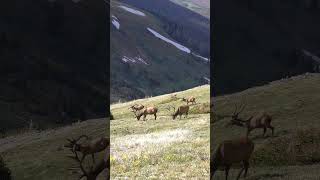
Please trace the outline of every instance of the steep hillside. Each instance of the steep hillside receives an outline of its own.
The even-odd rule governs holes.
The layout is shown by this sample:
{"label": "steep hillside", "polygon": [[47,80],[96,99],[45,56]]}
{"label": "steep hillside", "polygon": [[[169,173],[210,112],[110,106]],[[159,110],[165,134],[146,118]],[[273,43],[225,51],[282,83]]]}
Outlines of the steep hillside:
{"label": "steep hillside", "polygon": [[259,85],[288,76],[314,71],[311,63],[307,61],[300,61],[300,50],[305,49],[316,55],[319,54],[320,48],[319,34],[320,26],[317,20],[320,16],[316,1],[302,1],[270,0],[254,1],[250,0],[242,1],[225,0],[213,2],[212,19],[215,24],[213,29],[214,39],[213,45],[215,49],[215,65],[213,70],[215,78],[215,88],[217,93],[224,94],[235,92],[254,86]]}
{"label": "steep hillside", "polygon": [[[107,76],[106,70],[107,28],[106,23],[107,19],[106,12],[107,7],[104,1],[93,1],[83,0],[77,3],[70,0],[45,1],[39,0],[22,2],[14,0],[0,2],[0,54],[1,62],[0,71],[1,75],[0,82],[0,110],[2,117],[0,124],[1,130],[27,127],[32,119],[34,126],[40,129],[56,125],[56,123],[70,123],[78,118],[85,119],[105,116],[105,108]],[[67,114],[64,122],[62,116],[62,112]]]}
{"label": "steep hillside", "polygon": [[129,100],[143,97],[168,93],[193,87],[206,83],[205,77],[209,77],[209,60],[196,50],[182,42],[172,37],[165,29],[166,21],[153,13],[118,1],[112,1],[111,12],[112,19],[110,24],[111,38],[111,102],[115,102],[119,100]]}
{"label": "steep hillside", "polygon": [[[111,146],[112,154],[110,160],[112,165],[111,178],[128,176],[134,179],[145,179],[152,176],[160,177],[163,174],[170,178],[176,178],[184,176],[187,180],[194,177],[205,179],[209,174],[209,116],[208,111],[210,87],[207,85],[175,93],[179,97],[189,96],[194,95],[197,99],[197,104],[190,107],[191,111],[188,117],[173,121],[170,115],[171,112],[167,111],[165,107],[170,104],[177,106],[186,103],[179,100],[172,100],[170,94],[124,103],[115,104],[111,106],[111,112],[115,115],[115,120],[111,121],[111,126],[108,119],[93,119],[59,128],[42,131],[30,131],[26,133],[17,134],[0,139],[0,155],[4,160],[12,172],[14,179],[33,180],[49,180],[66,179],[71,180],[79,178],[79,174],[75,168],[77,164],[67,156],[71,154],[69,149],[62,147],[68,142],[66,138],[76,138],[84,134],[88,135],[91,139],[107,136],[106,131],[110,124]],[[129,105],[139,102],[146,105],[153,104],[159,107],[159,115],[156,121],[149,116],[145,122],[135,120],[132,113],[128,109]],[[163,145],[155,151],[151,151],[156,145],[151,143],[155,141]],[[95,156],[97,163],[105,154],[102,152]],[[105,180],[105,172],[102,172],[98,179]],[[89,155],[85,160],[85,164],[92,163]],[[139,143],[130,148],[130,142]],[[198,166],[190,166],[190,161]],[[152,172],[148,171],[152,163]],[[128,158],[126,160],[124,154],[125,151]],[[140,157],[139,152],[145,152]],[[123,158],[124,163],[118,158]],[[185,156],[180,156],[181,152]],[[124,147],[122,150],[117,148]]]}
{"label": "steep hillside", "polygon": [[[211,143],[215,149],[220,142],[227,139],[237,138],[246,134],[246,128],[235,126],[229,126],[230,117],[226,117],[234,112],[235,104],[246,103],[247,105],[240,117],[245,119],[260,112],[265,112],[271,115],[273,119],[272,124],[275,128],[275,133],[272,138],[270,129],[267,132],[267,138],[262,137],[263,129],[256,129],[251,132],[250,137],[255,143],[255,148],[250,166],[248,179],[262,179],[267,180],[271,179],[314,180],[319,178],[320,174],[318,170],[320,166],[320,155],[319,151],[320,141],[320,126],[319,121],[320,115],[319,111],[320,105],[320,98],[319,94],[320,86],[320,74],[303,74],[305,75],[296,76],[292,78],[272,82],[267,85],[253,88],[234,94],[223,96],[219,96],[215,98],[215,117],[211,123]],[[240,169],[236,166],[231,171],[231,178],[235,178]],[[224,178],[224,173],[218,171],[215,178]]]}
{"label": "steep hillside", "polygon": [[[150,98],[141,99],[124,103],[115,104],[111,106],[111,111],[114,116],[115,120],[111,121],[110,127],[111,153],[110,157],[112,170],[111,173],[111,179],[120,179],[124,178],[133,179],[163,179],[177,179],[181,178],[186,179],[208,179],[209,175],[209,153],[210,149],[209,138],[209,126],[210,116],[209,114],[210,86],[206,85],[174,93],[179,98],[193,96],[196,98],[197,104],[190,106],[190,111],[188,117],[180,119],[172,120],[172,108],[169,112],[167,109],[170,105],[177,107],[185,103],[178,99],[172,98],[173,93]],[[136,103],[142,104],[146,106],[156,106],[159,110],[156,121],[152,115],[147,117],[147,121],[137,121],[133,113],[127,108]]]}
{"label": "steep hillside", "polygon": [[210,0],[171,0],[171,1],[189,9],[200,14],[205,17],[210,19]]}
{"label": "steep hillside", "polygon": [[[78,164],[68,156],[72,155],[69,149],[62,147],[68,142],[66,138],[76,138],[84,134],[88,135],[91,138],[106,137],[106,128],[109,127],[109,119],[93,119],[87,121],[70,125],[60,128],[52,129],[44,131],[32,131],[0,139],[0,155],[2,156],[8,167],[12,172],[13,179],[21,180],[52,180],[63,179],[74,180],[79,179],[80,173],[78,173],[79,169],[73,168],[78,166]],[[105,156],[104,151],[95,156],[97,163]],[[107,173],[103,172],[99,175],[98,180],[106,180],[105,174]],[[84,162],[85,165],[91,163],[91,157],[87,156]]]}

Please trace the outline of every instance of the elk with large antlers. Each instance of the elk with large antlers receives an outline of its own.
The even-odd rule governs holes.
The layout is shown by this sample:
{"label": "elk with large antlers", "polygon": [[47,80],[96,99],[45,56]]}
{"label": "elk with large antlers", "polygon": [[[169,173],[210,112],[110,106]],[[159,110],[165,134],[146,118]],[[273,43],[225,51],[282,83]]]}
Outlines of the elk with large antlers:
{"label": "elk with large antlers", "polygon": [[224,166],[225,168],[225,174],[226,180],[228,179],[228,174],[232,164],[241,162],[243,163],[243,167],[239,173],[237,177],[237,180],[239,179],[243,171],[244,170],[245,170],[244,175],[245,178],[246,176],[248,171],[249,165],[249,160],[252,153],[254,149],[254,144],[250,139],[246,138],[238,138],[240,139],[229,140],[222,142],[218,147],[216,151],[212,157],[211,155],[210,166],[212,168],[211,173],[210,179],[213,179],[213,177],[216,171],[220,166]]}
{"label": "elk with large antlers", "polygon": [[183,101],[187,102],[187,106],[189,103],[195,104],[196,103],[195,99],[196,98],[192,96],[188,98],[184,98],[183,96],[182,101]]}
{"label": "elk with large antlers", "polygon": [[135,104],[131,106],[130,105],[130,109],[132,109],[132,111],[138,111],[143,109],[145,107],[141,104]]}
{"label": "elk with large antlers", "polygon": [[185,118],[187,118],[189,110],[189,106],[187,105],[182,105],[181,107],[180,105],[176,111],[174,106],[170,106],[166,108],[168,109],[169,111],[171,107],[173,108],[173,112],[174,112],[172,115],[173,121],[179,114],[181,120],[181,116],[184,114],[185,114]]}
{"label": "elk with large antlers", "polygon": [[139,120],[140,120],[141,117],[144,116],[143,120],[145,121],[146,119],[146,117],[149,113],[150,115],[153,114],[155,118],[156,121],[157,116],[158,108],[151,106],[152,107],[148,107],[140,111],[132,111],[135,115],[138,121]]}
{"label": "elk with large antlers", "polygon": [[[109,148],[107,148],[104,159],[98,162],[98,163],[95,167],[94,165],[89,168],[89,170],[86,169],[82,164],[83,159],[80,159],[76,150],[75,149],[75,148],[70,149],[75,156],[67,156],[75,160],[79,163],[79,167],[82,172],[82,174],[79,179],[81,179],[85,176],[87,180],[96,180],[99,174],[106,169],[107,169],[106,174],[107,172],[106,177],[109,178],[110,178],[110,167]],[[108,147],[110,146],[110,142],[108,139]]]}
{"label": "elk with large antlers", "polygon": [[82,153],[81,163],[87,155],[91,154],[93,162],[94,164],[95,162],[94,154],[102,151],[105,150],[110,143],[110,141],[108,138],[102,137],[95,139],[91,140],[88,144],[79,144],[78,141],[82,138],[90,139],[89,138],[87,135],[82,135],[77,139],[72,139],[72,140],[68,138],[66,139],[69,141],[69,145],[66,147],[72,147],[72,151],[77,151]]}
{"label": "elk with large antlers", "polygon": [[274,128],[271,124],[272,118],[271,116],[264,112],[254,116],[252,116],[246,120],[239,118],[239,114],[243,111],[246,105],[244,105],[240,107],[240,111],[237,112],[238,106],[237,108],[237,104],[235,110],[231,118],[231,124],[234,125],[245,127],[247,128],[247,136],[249,136],[250,132],[255,129],[262,128],[263,128],[263,135],[264,137],[267,130],[267,128],[268,128],[272,130],[272,135],[274,135]]}

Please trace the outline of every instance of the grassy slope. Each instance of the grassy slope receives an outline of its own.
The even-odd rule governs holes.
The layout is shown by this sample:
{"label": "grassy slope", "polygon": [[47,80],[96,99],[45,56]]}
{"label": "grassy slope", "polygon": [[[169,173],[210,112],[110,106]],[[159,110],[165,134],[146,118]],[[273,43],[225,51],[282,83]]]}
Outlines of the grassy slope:
{"label": "grassy slope", "polygon": [[[207,107],[209,100],[209,86],[202,86],[176,93],[178,97],[189,96],[196,96],[198,104],[193,106],[187,119],[182,118],[182,120],[172,121],[170,114],[165,108],[168,104],[176,105],[184,103],[180,100],[172,101],[169,94],[145,99],[141,99],[121,104],[115,104],[111,106],[111,111],[116,120],[111,121],[111,165],[112,167],[111,178],[118,178],[126,176],[132,179],[140,179],[164,177],[168,179],[184,178],[188,179],[196,177],[202,179],[206,179],[209,174],[209,113],[199,114],[201,106]],[[148,121],[137,121],[127,107],[135,103],[140,103],[146,105],[154,105],[159,108],[159,112],[157,120],[152,119],[152,116],[147,116]]]}
{"label": "grassy slope", "polygon": [[[146,28],[148,27],[153,29],[164,36],[172,39],[163,29],[163,22],[148,12],[140,10],[146,14],[144,17],[135,15],[118,7],[119,4],[132,7],[122,3],[115,3],[110,13],[119,19],[120,25],[120,30],[116,29],[110,24],[111,35],[111,73],[112,77],[111,98],[111,102],[126,99],[124,100],[132,99],[132,97],[144,97],[147,95],[163,94],[193,87],[203,84],[203,76],[209,77],[209,66],[198,59],[153,36]],[[141,64],[132,64],[122,63],[121,59],[123,55],[130,57],[136,57],[140,56],[151,65],[146,66]],[[161,84],[167,84],[163,87]]]}
{"label": "grassy slope", "polygon": [[[67,142],[66,138],[74,137],[75,138],[82,134],[86,134],[90,137],[100,137],[106,135],[107,119],[98,119],[96,120],[89,120],[78,124],[57,129],[44,131],[39,133],[37,132],[32,132],[8,137],[0,140],[0,152],[8,166],[12,171],[14,179],[35,180],[33,179],[44,180],[78,179],[79,175],[75,173],[71,173],[68,169],[76,165],[72,159],[66,157],[67,155],[71,155],[69,150],[61,148]],[[101,159],[103,155],[100,153],[96,160]],[[86,160],[90,160],[89,155]],[[102,174],[100,179],[104,179]]]}
{"label": "grassy slope", "polygon": [[[320,106],[320,97],[319,93],[320,89],[320,74],[307,74],[288,79],[273,82],[268,85],[254,88],[239,93],[215,98],[217,120],[216,118],[211,125],[212,142],[214,146],[226,139],[230,139],[245,135],[246,129],[239,127],[233,127],[227,126],[229,119],[222,116],[233,113],[234,103],[244,100],[247,102],[247,106],[241,117],[247,118],[248,116],[258,112],[263,111],[270,113],[273,117],[273,124],[275,128],[275,137],[261,138],[262,129],[253,131],[250,136],[254,141],[256,145],[255,151],[252,160],[248,179],[318,179],[320,175],[319,171],[316,170],[320,168],[319,159],[320,133],[320,114],[319,110]],[[297,150],[291,146],[302,145],[302,151],[291,153],[290,150]],[[218,179],[224,178],[224,173],[218,172],[215,177]],[[231,173],[232,179],[237,175],[238,171],[232,170]],[[300,130],[304,129],[304,135]],[[267,131],[269,136],[271,132]]]}

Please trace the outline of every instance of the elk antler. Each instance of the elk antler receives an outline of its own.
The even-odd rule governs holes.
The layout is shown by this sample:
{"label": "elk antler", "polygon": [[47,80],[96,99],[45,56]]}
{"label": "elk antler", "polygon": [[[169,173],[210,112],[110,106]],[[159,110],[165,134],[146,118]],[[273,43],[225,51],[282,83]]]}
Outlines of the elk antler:
{"label": "elk antler", "polygon": [[[87,180],[96,180],[97,176],[105,169],[107,168],[109,171],[109,166],[110,162],[109,158],[106,158],[102,160],[95,166],[93,164],[89,169],[91,170],[86,170],[83,165],[82,162],[82,161],[79,157],[78,153],[74,150],[76,145],[75,143],[73,148],[72,149],[72,154],[73,152],[74,156],[67,156],[70,158],[78,162],[79,163],[79,167],[82,172],[81,176],[78,178],[80,179],[86,176]],[[107,151],[106,157],[109,157],[109,151]],[[108,176],[110,175],[108,170]]]}
{"label": "elk antler", "polygon": [[240,104],[239,108],[239,112],[238,109],[238,107],[236,103],[235,104],[235,110],[233,114],[234,116],[238,116],[245,108],[246,107],[246,103],[244,103]]}

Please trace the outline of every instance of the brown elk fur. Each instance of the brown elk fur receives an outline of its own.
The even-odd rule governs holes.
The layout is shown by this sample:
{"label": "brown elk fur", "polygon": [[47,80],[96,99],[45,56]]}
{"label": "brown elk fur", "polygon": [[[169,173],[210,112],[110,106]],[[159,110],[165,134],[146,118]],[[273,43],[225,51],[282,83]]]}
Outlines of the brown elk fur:
{"label": "brown elk fur", "polygon": [[228,179],[228,174],[232,164],[241,162],[243,163],[243,167],[239,173],[237,179],[239,179],[243,171],[244,170],[245,170],[244,177],[246,177],[248,171],[249,165],[249,160],[252,153],[254,149],[254,144],[250,139],[246,138],[238,138],[240,139],[229,140],[222,142],[218,147],[216,151],[212,157],[210,162],[211,172],[210,179],[213,179],[213,177],[217,169],[222,166],[225,167],[225,174],[226,180]]}
{"label": "brown elk fur", "polygon": [[138,111],[143,109],[144,107],[144,106],[140,104],[141,105],[137,104],[134,104],[136,105],[132,105],[130,108],[135,111]]}
{"label": "brown elk fur", "polygon": [[155,118],[156,121],[157,116],[158,108],[151,106],[153,107],[148,107],[137,113],[134,112],[137,119],[138,120],[140,120],[141,116],[144,116],[143,120],[146,120],[146,116],[149,114],[153,114]]}
{"label": "brown elk fur", "polygon": [[238,111],[238,107],[239,106],[235,105],[235,110],[233,114],[231,116],[231,125],[235,125],[248,128],[247,129],[247,137],[248,137],[251,131],[258,128],[263,128],[263,136],[264,136],[268,128],[272,130],[272,136],[274,133],[274,128],[275,127],[271,126],[272,117],[266,113],[264,112],[261,113],[254,116],[251,116],[249,119],[245,120],[244,120],[238,117],[241,112],[245,109],[246,104],[242,105],[240,105],[240,111]]}
{"label": "brown elk fur", "polygon": [[78,141],[83,137],[85,137],[87,140],[89,136],[83,135],[76,140],[72,139],[74,140],[67,139],[73,147],[73,151],[78,151],[82,153],[83,155],[81,161],[82,162],[87,155],[91,154],[93,161],[95,164],[94,154],[102,151],[107,148],[110,143],[110,140],[107,138],[103,137],[91,140],[88,144],[82,145],[84,144],[78,144]]}
{"label": "brown elk fur", "polygon": [[266,113],[262,113],[255,116],[252,116],[248,119],[247,120],[243,120],[236,115],[237,116],[232,116],[232,123],[239,126],[243,126],[247,128],[247,136],[249,136],[250,132],[255,129],[262,128],[263,128],[263,136],[265,136],[265,134],[268,128],[272,130],[272,135],[274,135],[274,127],[271,125],[272,117]]}
{"label": "brown elk fur", "polygon": [[176,110],[172,116],[174,120],[179,114],[180,118],[181,119],[182,114],[185,114],[186,119],[187,118],[189,110],[189,106],[187,105],[183,105],[181,106]]}
{"label": "brown elk fur", "polygon": [[195,102],[196,104],[195,97],[192,96],[188,98],[182,98],[183,101],[187,102],[187,105],[190,103],[194,104]]}
{"label": "brown elk fur", "polygon": [[107,150],[105,154],[105,158],[104,159],[99,161],[94,167],[94,165],[89,168],[89,170],[85,168],[82,164],[82,159],[81,161],[77,153],[77,151],[73,148],[71,149],[75,156],[68,156],[71,158],[75,160],[79,163],[79,167],[82,172],[82,174],[79,179],[81,179],[85,176],[87,180],[96,180],[99,174],[105,170],[106,168],[106,173],[108,180],[110,177],[110,162],[109,153],[110,155],[109,149],[110,145],[110,141],[108,139],[108,148],[106,148]]}

